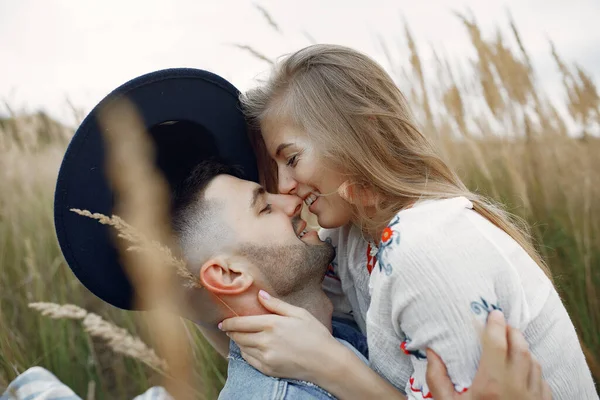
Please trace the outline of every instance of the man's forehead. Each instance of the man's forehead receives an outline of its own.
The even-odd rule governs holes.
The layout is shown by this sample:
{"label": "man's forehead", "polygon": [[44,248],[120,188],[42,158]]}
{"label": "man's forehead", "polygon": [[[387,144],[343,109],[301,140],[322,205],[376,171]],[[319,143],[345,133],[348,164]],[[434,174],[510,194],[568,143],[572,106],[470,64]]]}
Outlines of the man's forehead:
{"label": "man's forehead", "polygon": [[240,200],[249,198],[252,194],[254,190],[258,185],[254,182],[245,180],[229,175],[222,174],[213,179],[206,189],[205,194],[205,198],[208,200]]}

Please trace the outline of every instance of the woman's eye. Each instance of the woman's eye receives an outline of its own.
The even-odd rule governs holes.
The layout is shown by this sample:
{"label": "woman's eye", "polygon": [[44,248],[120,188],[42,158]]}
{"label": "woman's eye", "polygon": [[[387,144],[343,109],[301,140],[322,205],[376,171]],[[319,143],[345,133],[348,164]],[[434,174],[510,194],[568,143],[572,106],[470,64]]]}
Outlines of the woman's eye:
{"label": "woman's eye", "polygon": [[260,214],[266,213],[270,214],[272,210],[271,204],[267,204],[265,208],[260,211]]}
{"label": "woman's eye", "polygon": [[294,155],[288,160],[286,165],[289,166],[294,167],[296,163],[297,159],[297,155]]}

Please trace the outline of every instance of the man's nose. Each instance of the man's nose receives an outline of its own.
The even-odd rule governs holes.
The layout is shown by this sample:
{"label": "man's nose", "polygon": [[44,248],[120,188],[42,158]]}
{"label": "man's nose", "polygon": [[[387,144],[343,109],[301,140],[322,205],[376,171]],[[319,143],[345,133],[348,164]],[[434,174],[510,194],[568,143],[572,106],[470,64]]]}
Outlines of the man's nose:
{"label": "man's nose", "polygon": [[287,216],[292,217],[299,215],[302,207],[302,199],[294,195],[280,194],[276,195],[270,195],[274,197],[271,200],[272,207],[274,207],[279,210],[285,213]]}
{"label": "man's nose", "polygon": [[278,189],[279,193],[286,194],[295,194],[297,190],[297,183],[295,179],[287,172],[286,172],[284,168],[279,168],[278,175]]}

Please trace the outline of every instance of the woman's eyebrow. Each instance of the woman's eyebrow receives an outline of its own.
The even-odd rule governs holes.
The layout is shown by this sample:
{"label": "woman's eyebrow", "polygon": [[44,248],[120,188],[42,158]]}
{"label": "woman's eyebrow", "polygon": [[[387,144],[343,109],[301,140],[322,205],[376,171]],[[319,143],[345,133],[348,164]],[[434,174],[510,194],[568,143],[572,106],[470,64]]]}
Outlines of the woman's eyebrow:
{"label": "woman's eyebrow", "polygon": [[288,147],[292,146],[294,144],[292,143],[282,143],[277,147],[275,155],[278,157],[282,151]]}

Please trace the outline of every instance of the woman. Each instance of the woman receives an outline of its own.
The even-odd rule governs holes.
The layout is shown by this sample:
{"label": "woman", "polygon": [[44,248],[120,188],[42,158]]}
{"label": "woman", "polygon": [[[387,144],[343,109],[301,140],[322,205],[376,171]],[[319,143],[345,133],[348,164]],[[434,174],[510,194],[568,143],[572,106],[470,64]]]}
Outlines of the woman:
{"label": "woman", "polygon": [[[278,191],[300,196],[325,230],[319,234],[336,247],[338,256],[333,268],[359,327],[367,334],[371,367],[411,398],[431,398],[426,382],[427,348],[433,349],[443,359],[457,391],[468,390],[475,374],[480,353],[478,334],[490,311],[501,308],[509,324],[522,331],[541,367],[555,399],[596,398],[595,388],[573,326],[549,278],[549,271],[529,240],[527,233],[516,225],[513,218],[490,201],[468,190],[414,123],[402,94],[383,68],[363,54],[341,46],[315,45],[301,50],[282,60],[266,83],[242,96],[243,107],[252,121],[258,122],[266,150],[276,164]],[[309,320],[284,336],[287,351],[265,360],[259,344],[276,339],[272,331],[283,332],[289,320],[282,318],[277,329],[264,325],[259,330],[251,317],[226,321],[225,330],[261,331],[254,335],[232,336],[253,362],[271,373],[303,377],[315,366],[311,359],[321,360],[323,374],[333,354],[327,338],[318,338],[323,345],[311,351],[303,345],[314,333]],[[347,383],[342,375],[337,382],[330,382],[331,387]],[[301,360],[293,349],[303,349]]]}

